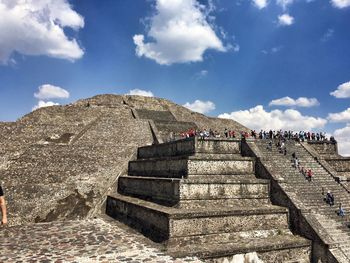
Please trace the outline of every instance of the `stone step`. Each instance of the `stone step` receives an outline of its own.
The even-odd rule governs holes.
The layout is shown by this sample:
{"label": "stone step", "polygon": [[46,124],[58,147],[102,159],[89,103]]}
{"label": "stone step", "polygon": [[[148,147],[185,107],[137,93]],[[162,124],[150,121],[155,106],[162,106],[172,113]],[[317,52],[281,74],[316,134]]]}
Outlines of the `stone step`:
{"label": "stone step", "polygon": [[305,181],[304,182],[292,181],[287,179],[285,182],[288,183],[287,189],[288,188],[292,188],[299,187],[297,188],[303,191],[311,191],[311,193],[322,193],[322,187],[325,195],[328,190],[330,191],[335,195],[339,196],[348,197],[350,198],[350,194],[346,191],[340,187],[336,185],[316,184],[312,181],[310,182],[305,179]]}
{"label": "stone step", "polygon": [[254,205],[258,203],[252,199],[269,199],[269,180],[255,179],[238,180],[226,178],[221,178],[199,177],[191,179],[183,179],[148,177],[122,176],[118,178],[118,192],[122,194],[136,197],[161,204],[171,206],[175,205],[181,201],[186,201],[188,207],[189,201],[212,200],[221,200],[221,205],[225,205],[227,200],[232,205],[234,204],[239,205],[241,199],[246,205],[250,199]]}
{"label": "stone step", "polygon": [[282,235],[292,235],[289,229],[270,229],[268,230],[257,230],[245,231],[230,233],[211,234],[203,235],[188,236],[188,237],[171,238],[166,242],[166,246],[172,249],[179,248],[183,247],[209,243],[214,244],[221,244],[221,245],[229,243],[239,243],[242,239],[247,238],[251,239],[260,238],[267,238],[274,237]]}
{"label": "stone step", "polygon": [[207,156],[219,158],[223,157],[227,154],[240,154],[240,140],[228,139],[210,138],[202,140],[197,137],[193,137],[184,139],[150,146],[139,147],[138,152],[138,158],[142,159],[151,158],[161,158],[165,157],[174,156],[201,154],[213,154],[213,156],[209,155]]}
{"label": "stone step", "polygon": [[218,207],[222,208],[226,207],[228,208],[237,207],[241,208],[248,207],[255,207],[263,205],[267,205],[271,204],[270,200],[267,196],[267,198],[251,198],[229,199],[221,199],[199,200],[180,200],[178,204],[173,207],[184,209],[201,209],[205,208],[209,209]]}
{"label": "stone step", "polygon": [[107,215],[120,220],[129,225],[135,228],[153,240],[159,242],[164,241],[170,238],[225,233],[257,230],[282,229],[288,228],[288,216],[287,209],[270,205],[255,207],[219,208],[191,210],[171,208],[163,206],[135,198],[116,194],[112,196],[108,196],[106,210]]}
{"label": "stone step", "polygon": [[156,160],[142,160],[130,161],[129,164],[128,174],[134,176],[144,176],[165,177],[180,178],[189,175],[212,175],[245,174],[250,174],[254,173],[254,161],[250,158],[241,157],[230,160],[212,160],[199,159],[192,157],[180,158],[164,158]]}
{"label": "stone step", "polygon": [[254,238],[245,237],[236,242],[218,243],[212,243],[185,245],[180,247],[168,248],[167,253],[175,257],[182,257],[186,255],[196,256],[205,259],[215,258],[224,260],[230,258],[234,255],[248,253],[253,251],[257,252],[259,258],[265,262],[284,263],[288,261],[291,262],[310,262],[311,243],[310,241],[300,237],[287,234],[280,234],[280,235],[264,237],[264,236]]}

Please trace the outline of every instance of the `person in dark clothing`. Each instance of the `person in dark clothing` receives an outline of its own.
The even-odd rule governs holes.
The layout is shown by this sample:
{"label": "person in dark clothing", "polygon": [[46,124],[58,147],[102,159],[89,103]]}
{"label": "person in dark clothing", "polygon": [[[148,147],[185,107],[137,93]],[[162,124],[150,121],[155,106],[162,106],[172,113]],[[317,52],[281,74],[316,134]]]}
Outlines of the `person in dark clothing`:
{"label": "person in dark clothing", "polygon": [[2,226],[3,225],[7,224],[7,215],[6,204],[3,191],[2,187],[0,185],[0,205],[2,217],[1,222]]}
{"label": "person in dark clothing", "polygon": [[334,204],[334,196],[329,190],[326,195],[326,203],[330,205],[331,206],[335,205]]}

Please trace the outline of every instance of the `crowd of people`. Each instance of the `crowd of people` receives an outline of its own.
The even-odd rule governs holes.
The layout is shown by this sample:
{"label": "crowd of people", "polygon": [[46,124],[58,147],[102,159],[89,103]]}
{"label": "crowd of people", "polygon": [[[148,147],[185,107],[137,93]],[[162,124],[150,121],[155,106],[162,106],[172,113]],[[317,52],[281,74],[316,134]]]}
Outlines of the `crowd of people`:
{"label": "crowd of people", "polygon": [[269,139],[273,140],[278,139],[302,141],[329,141],[335,143],[336,141],[334,137],[332,136],[328,139],[325,132],[309,132],[302,131],[296,132],[289,130],[290,131],[277,130],[270,130],[268,131],[262,130],[258,133],[254,130],[249,131],[251,132],[243,131],[237,132],[233,130],[225,128],[223,132],[221,133],[216,130],[208,129],[198,130],[194,128],[187,130],[180,133],[180,138],[183,138],[197,136],[203,138],[244,138],[265,139]]}
{"label": "crowd of people", "polygon": [[[191,129],[189,129],[180,133],[180,138],[187,138],[197,136],[201,138],[236,138],[236,134],[234,130],[231,130],[225,129],[223,134],[222,134],[216,130],[209,129],[197,130],[193,128]],[[170,133],[170,138],[174,138],[174,134]]]}
{"label": "crowd of people", "polygon": [[[277,130],[279,131],[271,130],[268,131],[262,130],[258,133],[254,130],[251,130],[250,136],[256,139],[280,139],[282,138],[287,140],[308,141],[328,141],[328,137],[327,137],[325,132],[316,132],[318,133],[308,131],[308,132],[303,131],[295,132],[290,130],[288,131]],[[330,136],[329,142],[336,142],[333,136]]]}

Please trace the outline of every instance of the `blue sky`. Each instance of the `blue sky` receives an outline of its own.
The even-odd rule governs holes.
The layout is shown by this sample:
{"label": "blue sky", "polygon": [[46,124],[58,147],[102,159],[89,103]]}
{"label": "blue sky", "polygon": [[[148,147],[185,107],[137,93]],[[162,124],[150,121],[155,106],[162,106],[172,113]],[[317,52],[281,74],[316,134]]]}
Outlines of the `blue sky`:
{"label": "blue sky", "polygon": [[165,98],[209,115],[233,118],[254,129],[265,128],[326,131],[335,135],[343,142],[342,153],[350,153],[350,125],[350,105],[350,0],[131,0],[44,0],[38,1],[0,0],[0,121],[12,121],[40,106],[69,103],[78,99],[106,93],[125,94],[142,94]]}

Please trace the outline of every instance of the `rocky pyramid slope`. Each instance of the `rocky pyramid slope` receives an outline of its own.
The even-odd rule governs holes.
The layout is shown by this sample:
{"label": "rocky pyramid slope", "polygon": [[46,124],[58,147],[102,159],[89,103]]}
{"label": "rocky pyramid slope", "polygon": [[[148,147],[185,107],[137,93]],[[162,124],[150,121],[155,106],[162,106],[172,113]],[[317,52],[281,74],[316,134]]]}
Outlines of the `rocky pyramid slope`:
{"label": "rocky pyramid slope", "polygon": [[10,224],[15,225],[31,222],[51,221],[65,219],[75,219],[92,217],[99,212],[106,198],[107,193],[115,186],[118,176],[126,172],[128,161],[134,159],[137,147],[147,145],[164,140],[168,137],[170,131],[191,128],[204,128],[222,131],[226,128],[239,132],[248,129],[234,121],[212,118],[191,111],[183,107],[163,99],[134,96],[108,95],[99,95],[64,106],[55,106],[39,109],[23,117],[15,122],[0,122],[0,180],[6,193],[8,205]]}

